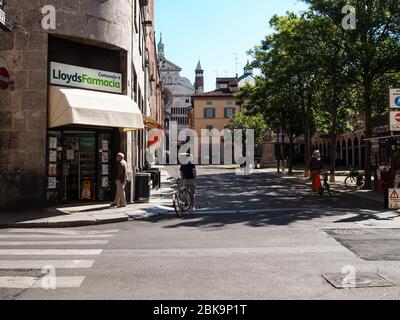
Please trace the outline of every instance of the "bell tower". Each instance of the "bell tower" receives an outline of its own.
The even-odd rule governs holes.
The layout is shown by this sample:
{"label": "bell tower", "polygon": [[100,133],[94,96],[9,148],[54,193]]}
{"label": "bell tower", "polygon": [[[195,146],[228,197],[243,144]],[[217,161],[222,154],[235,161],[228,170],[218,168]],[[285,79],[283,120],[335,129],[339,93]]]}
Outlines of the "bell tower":
{"label": "bell tower", "polygon": [[162,32],[160,35],[160,40],[158,44],[158,58],[161,59],[165,58],[165,54],[164,50],[165,48],[164,44],[162,40]]}
{"label": "bell tower", "polygon": [[200,59],[199,61],[195,71],[196,76],[195,79],[195,87],[196,93],[204,93],[204,70],[202,69]]}

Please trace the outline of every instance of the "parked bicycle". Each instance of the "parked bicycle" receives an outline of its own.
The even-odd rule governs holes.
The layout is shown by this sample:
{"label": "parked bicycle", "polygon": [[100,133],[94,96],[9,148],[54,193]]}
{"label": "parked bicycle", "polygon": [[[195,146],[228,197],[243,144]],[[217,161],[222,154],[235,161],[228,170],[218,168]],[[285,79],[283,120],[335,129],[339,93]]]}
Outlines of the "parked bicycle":
{"label": "parked bicycle", "polygon": [[346,177],[345,182],[346,189],[347,188],[354,188],[363,189],[365,184],[365,179],[363,175],[357,170],[351,170],[350,174]]}
{"label": "parked bicycle", "polygon": [[332,193],[331,188],[329,182],[329,175],[327,171],[323,171],[322,170],[321,175],[323,178],[323,182],[322,187],[319,192],[319,194],[321,197],[324,193],[326,191],[332,199]]}
{"label": "parked bicycle", "polygon": [[167,180],[171,180],[172,182],[171,188],[173,189],[172,196],[174,209],[178,217],[182,217],[182,215],[190,210],[192,203],[192,196],[188,189],[187,190],[184,186],[183,180],[180,178],[174,178],[172,177]]}

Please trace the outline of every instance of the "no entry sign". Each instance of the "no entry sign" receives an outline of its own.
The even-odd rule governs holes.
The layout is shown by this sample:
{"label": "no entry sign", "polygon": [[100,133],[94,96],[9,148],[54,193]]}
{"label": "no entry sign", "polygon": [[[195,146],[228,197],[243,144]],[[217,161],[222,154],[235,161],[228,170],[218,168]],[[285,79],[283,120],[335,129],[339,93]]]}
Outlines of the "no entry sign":
{"label": "no entry sign", "polygon": [[8,72],[5,68],[1,67],[0,68],[0,89],[5,90],[8,88],[10,80],[10,76]]}
{"label": "no entry sign", "polygon": [[390,112],[390,131],[394,131],[396,132],[400,131],[400,112]]}
{"label": "no entry sign", "polygon": [[10,81],[10,76],[8,72],[5,68],[1,67],[0,68],[0,89],[6,90],[8,88]]}

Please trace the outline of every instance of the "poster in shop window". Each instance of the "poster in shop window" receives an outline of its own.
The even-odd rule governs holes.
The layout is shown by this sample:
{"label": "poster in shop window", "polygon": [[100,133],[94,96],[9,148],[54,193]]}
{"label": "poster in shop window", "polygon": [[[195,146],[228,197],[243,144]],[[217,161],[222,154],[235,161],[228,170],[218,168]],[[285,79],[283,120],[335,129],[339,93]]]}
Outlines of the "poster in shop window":
{"label": "poster in shop window", "polygon": [[49,156],[49,160],[51,163],[56,162],[57,162],[57,151],[50,151]]}
{"label": "poster in shop window", "polygon": [[108,163],[109,161],[109,156],[108,152],[103,152],[102,155],[102,163]]}
{"label": "poster in shop window", "polygon": [[48,178],[48,189],[56,189],[56,186],[57,182],[56,178]]}
{"label": "poster in shop window", "polygon": [[57,165],[55,164],[51,164],[49,165],[49,169],[48,176],[51,177],[56,177],[57,175]]}
{"label": "poster in shop window", "polygon": [[74,150],[67,150],[66,155],[67,160],[74,160]]}
{"label": "poster in shop window", "polygon": [[109,144],[108,140],[103,140],[102,143],[102,150],[104,151],[108,151],[109,149]]}
{"label": "poster in shop window", "polygon": [[109,167],[106,163],[105,166],[103,163],[102,168],[102,174],[104,175],[108,175],[109,173]]}
{"label": "poster in shop window", "polygon": [[69,163],[64,163],[63,166],[63,176],[67,176],[69,175],[70,167]]}
{"label": "poster in shop window", "polygon": [[50,137],[49,142],[49,148],[52,149],[57,149],[57,137]]}
{"label": "poster in shop window", "polygon": [[108,177],[102,177],[102,187],[104,188],[108,188],[109,186],[109,181]]}

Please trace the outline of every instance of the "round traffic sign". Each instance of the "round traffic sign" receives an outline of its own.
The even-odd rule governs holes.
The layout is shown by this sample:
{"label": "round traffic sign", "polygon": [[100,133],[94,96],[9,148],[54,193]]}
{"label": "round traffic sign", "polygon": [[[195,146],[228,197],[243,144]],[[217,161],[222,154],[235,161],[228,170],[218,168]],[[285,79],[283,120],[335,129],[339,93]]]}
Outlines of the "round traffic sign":
{"label": "round traffic sign", "polygon": [[400,96],[399,96],[395,98],[395,105],[399,107],[400,107]]}
{"label": "round traffic sign", "polygon": [[8,88],[10,80],[10,76],[8,72],[5,68],[1,67],[0,70],[0,89],[6,90]]}
{"label": "round traffic sign", "polygon": [[399,124],[400,122],[400,113],[397,113],[395,117],[396,120]]}

